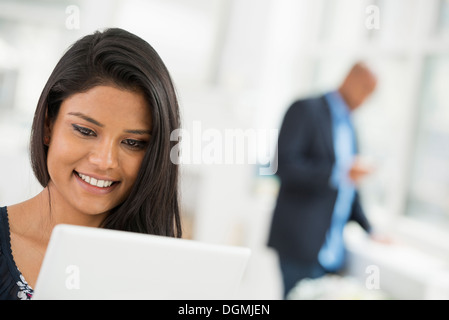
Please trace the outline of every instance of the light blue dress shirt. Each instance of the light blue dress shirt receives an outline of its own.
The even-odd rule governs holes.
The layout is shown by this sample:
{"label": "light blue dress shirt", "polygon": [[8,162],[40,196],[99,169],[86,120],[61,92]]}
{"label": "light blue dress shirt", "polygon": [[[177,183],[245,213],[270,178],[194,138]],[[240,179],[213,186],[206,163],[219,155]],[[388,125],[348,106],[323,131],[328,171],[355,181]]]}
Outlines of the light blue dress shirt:
{"label": "light blue dress shirt", "polygon": [[325,95],[325,98],[329,104],[332,121],[333,139],[335,158],[335,162],[330,180],[331,187],[338,189],[338,193],[331,220],[331,225],[326,235],[325,242],[319,253],[318,258],[321,265],[329,271],[337,271],[343,266],[345,250],[343,235],[344,228],[349,218],[353,201],[355,196],[355,187],[348,177],[348,173],[356,153],[356,144],[354,130],[349,109],[345,102],[336,90]]}

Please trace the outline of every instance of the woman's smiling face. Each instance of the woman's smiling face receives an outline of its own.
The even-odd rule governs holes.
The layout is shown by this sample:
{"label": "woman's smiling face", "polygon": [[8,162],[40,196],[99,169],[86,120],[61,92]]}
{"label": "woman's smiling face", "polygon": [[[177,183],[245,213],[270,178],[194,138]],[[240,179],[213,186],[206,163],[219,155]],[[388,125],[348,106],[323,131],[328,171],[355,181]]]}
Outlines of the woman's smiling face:
{"label": "woman's smiling face", "polygon": [[73,209],[84,214],[95,215],[107,212],[121,203],[127,198],[135,182],[148,144],[151,137],[152,122],[150,110],[143,93],[136,91],[130,91],[111,86],[97,86],[85,92],[74,94],[62,102],[58,115],[47,127],[47,134],[50,138],[47,160],[48,170],[50,177],[49,189],[51,193],[52,202],[57,201],[67,209]]}

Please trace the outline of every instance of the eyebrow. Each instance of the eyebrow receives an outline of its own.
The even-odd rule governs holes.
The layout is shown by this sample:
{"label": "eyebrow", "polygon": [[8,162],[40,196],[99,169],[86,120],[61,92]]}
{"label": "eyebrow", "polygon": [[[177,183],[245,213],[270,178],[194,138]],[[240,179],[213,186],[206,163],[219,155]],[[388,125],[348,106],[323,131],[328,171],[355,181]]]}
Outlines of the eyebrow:
{"label": "eyebrow", "polygon": [[71,115],[76,116],[94,124],[100,127],[104,127],[104,125],[92,118],[79,112],[69,112],[68,115]]}
{"label": "eyebrow", "polygon": [[152,131],[150,130],[125,130],[126,133],[136,134],[139,135],[143,135],[147,134],[151,135],[152,133]]}
{"label": "eyebrow", "polygon": [[[104,124],[103,124],[92,118],[82,113],[78,112],[69,112],[68,115],[70,115],[78,117],[84,120],[94,124],[100,127],[104,127]],[[148,134],[151,135],[153,131],[149,130],[143,130],[135,129],[131,129],[129,130],[125,130],[124,132],[133,134],[142,135]]]}

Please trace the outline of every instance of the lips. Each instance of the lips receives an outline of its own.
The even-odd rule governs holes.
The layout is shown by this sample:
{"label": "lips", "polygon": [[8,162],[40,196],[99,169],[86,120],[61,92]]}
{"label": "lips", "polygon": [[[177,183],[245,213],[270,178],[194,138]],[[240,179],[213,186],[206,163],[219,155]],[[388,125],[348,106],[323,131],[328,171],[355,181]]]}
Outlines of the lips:
{"label": "lips", "polygon": [[117,183],[118,183],[118,181],[102,179],[97,178],[84,174],[74,171],[75,174],[82,180],[88,184],[95,187],[102,188],[108,188]]}

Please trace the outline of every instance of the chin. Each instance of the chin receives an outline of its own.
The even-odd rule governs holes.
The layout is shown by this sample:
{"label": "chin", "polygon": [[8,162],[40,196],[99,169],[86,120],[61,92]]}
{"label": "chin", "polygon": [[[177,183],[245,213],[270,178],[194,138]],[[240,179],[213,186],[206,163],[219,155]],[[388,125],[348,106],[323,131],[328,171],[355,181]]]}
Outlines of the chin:
{"label": "chin", "polygon": [[79,211],[86,215],[91,216],[98,216],[107,215],[112,209],[112,207],[106,206],[91,206],[89,207],[79,208]]}

